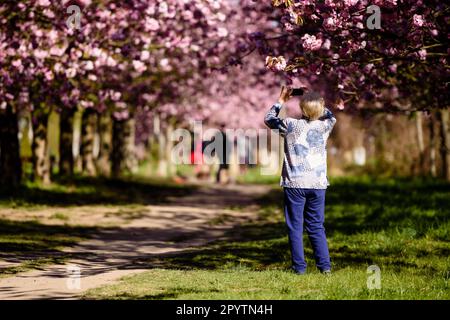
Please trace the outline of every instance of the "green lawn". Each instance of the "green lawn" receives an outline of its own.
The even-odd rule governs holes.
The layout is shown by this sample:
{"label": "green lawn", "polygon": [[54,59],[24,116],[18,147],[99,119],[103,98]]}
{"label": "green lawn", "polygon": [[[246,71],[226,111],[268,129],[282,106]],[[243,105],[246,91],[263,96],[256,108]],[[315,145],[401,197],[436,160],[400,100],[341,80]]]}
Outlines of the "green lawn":
{"label": "green lawn", "polygon": [[0,277],[8,276],[31,269],[37,269],[48,264],[58,264],[63,263],[69,256],[60,249],[71,246],[84,239],[94,232],[96,228],[88,227],[84,227],[49,225],[42,224],[36,221],[15,221],[0,219],[0,258],[10,262],[14,262],[14,264],[0,269]]}
{"label": "green lawn", "polygon": [[261,175],[261,168],[260,166],[256,166],[254,167],[250,167],[244,172],[246,173],[240,174],[237,178],[237,182],[240,183],[261,184],[278,184],[280,180],[280,179],[279,175]]}
{"label": "green lawn", "polygon": [[[418,180],[397,179],[377,180],[366,178],[334,179],[327,193],[326,226],[333,266],[333,276],[326,277],[317,272],[312,259],[312,251],[306,238],[305,243],[309,266],[307,276],[298,276],[289,272],[290,257],[281,206],[282,192],[277,188],[259,200],[261,206],[259,222],[235,227],[228,235],[228,239],[190,251],[147,260],[149,271],[122,279],[118,283],[88,291],[85,297],[89,299],[313,299],[450,299],[450,187],[449,183]],[[381,268],[381,289],[369,290],[367,286],[367,267],[375,264]]]}

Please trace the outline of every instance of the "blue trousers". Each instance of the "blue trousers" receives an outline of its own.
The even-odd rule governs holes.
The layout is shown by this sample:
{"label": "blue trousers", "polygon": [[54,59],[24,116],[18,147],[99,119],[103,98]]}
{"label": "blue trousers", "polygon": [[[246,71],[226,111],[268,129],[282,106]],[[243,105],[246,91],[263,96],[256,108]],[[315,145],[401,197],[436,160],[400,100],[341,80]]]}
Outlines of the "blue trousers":
{"label": "blue trousers", "polygon": [[284,210],[287,227],[292,258],[292,266],[295,271],[299,273],[305,273],[307,265],[304,257],[303,236],[303,229],[305,229],[309,237],[314,253],[316,264],[320,271],[331,270],[331,266],[329,252],[325,232],[324,223],[325,189],[284,188]]}

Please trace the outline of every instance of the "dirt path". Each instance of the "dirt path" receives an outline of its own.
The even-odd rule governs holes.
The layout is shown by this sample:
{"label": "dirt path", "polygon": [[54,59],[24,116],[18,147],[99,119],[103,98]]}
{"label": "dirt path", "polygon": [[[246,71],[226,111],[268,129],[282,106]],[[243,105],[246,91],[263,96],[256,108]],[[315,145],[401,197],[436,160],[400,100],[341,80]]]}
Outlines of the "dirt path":
{"label": "dirt path", "polygon": [[[145,261],[150,257],[165,253],[181,251],[208,243],[223,237],[226,231],[236,225],[256,218],[254,199],[268,191],[268,186],[228,186],[224,187],[212,186],[200,188],[188,196],[171,199],[167,205],[149,205],[128,223],[120,227],[102,229],[91,238],[65,250],[72,257],[63,265],[50,265],[38,270],[21,273],[15,276],[0,279],[0,299],[76,299],[86,290],[113,282],[123,276],[147,270],[150,266]],[[69,278],[68,266],[72,265],[80,267],[80,289],[76,279]],[[87,213],[96,208],[86,208],[80,207],[76,210]],[[230,206],[238,206],[246,209],[238,210],[229,210]],[[89,219],[88,214],[79,216]]]}

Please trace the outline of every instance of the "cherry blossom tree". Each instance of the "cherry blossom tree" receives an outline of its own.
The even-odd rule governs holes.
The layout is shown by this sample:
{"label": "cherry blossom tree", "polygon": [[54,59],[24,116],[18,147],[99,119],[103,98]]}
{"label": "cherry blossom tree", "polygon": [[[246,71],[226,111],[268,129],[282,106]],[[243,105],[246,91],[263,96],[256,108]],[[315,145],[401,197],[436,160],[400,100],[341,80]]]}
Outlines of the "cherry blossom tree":
{"label": "cherry blossom tree", "polygon": [[[337,108],[350,112],[358,110],[366,112],[402,112],[426,111],[437,112],[443,115],[442,119],[448,118],[448,70],[448,49],[446,44],[448,37],[448,4],[438,1],[383,0],[371,1],[364,0],[358,1],[312,1],[275,0],[270,2],[241,1],[241,9],[253,22],[254,30],[244,30],[241,38],[249,40],[243,44],[239,42],[230,64],[242,64],[251,52],[257,51],[265,61],[268,69],[289,79],[302,79],[315,89],[322,92]],[[442,150],[449,150],[448,137],[448,123],[445,119],[441,124],[443,129]],[[443,151],[445,175],[449,178],[450,166],[448,151]]]}
{"label": "cherry blossom tree", "polygon": [[[395,0],[361,1],[276,1],[266,3],[244,1],[246,11],[257,16],[272,24],[272,28],[265,28],[247,35],[251,42],[248,50],[256,50],[263,55],[270,69],[284,74],[290,78],[305,77],[312,82],[321,78],[326,78],[335,99],[340,105],[357,106],[360,100],[369,101],[382,96],[384,91],[388,89],[397,93],[394,98],[417,96],[420,98],[421,93],[415,93],[413,84],[425,74],[442,80],[448,69],[448,52],[445,44],[448,34],[446,13],[449,6],[439,1],[399,1]],[[441,86],[435,87],[435,92],[422,92],[424,96],[434,96],[441,101],[441,107],[447,102],[446,83],[441,81]],[[368,8],[374,5],[380,9],[380,28],[372,27],[370,22],[373,15],[368,13]],[[389,104],[383,103],[380,108],[390,108]],[[269,14],[264,14],[268,7],[272,9]]]}
{"label": "cherry blossom tree", "polygon": [[[15,123],[14,117],[23,109],[32,112],[34,128],[33,151],[36,177],[45,181],[49,179],[48,164],[46,160],[46,125],[49,112],[57,110],[61,113],[60,169],[64,172],[71,172],[73,167],[71,148],[73,114],[79,108],[84,109],[82,147],[83,166],[91,174],[95,173],[92,156],[93,132],[98,115],[111,114],[113,118],[113,150],[116,175],[122,169],[123,156],[134,153],[121,147],[132,134],[132,121],[135,108],[142,104],[147,104],[146,97],[152,95],[161,99],[179,99],[179,84],[189,78],[201,77],[209,64],[220,64],[217,54],[225,49],[223,39],[229,35],[224,25],[226,17],[226,3],[222,1],[141,1],[137,0],[124,2],[103,0],[65,1],[40,0],[31,2],[19,1],[6,1],[0,5],[0,11],[2,15],[0,37],[2,41],[0,57],[1,67],[0,105],[7,122]],[[75,3],[81,11],[78,27],[68,26],[66,9]],[[12,162],[2,164],[4,172]],[[4,147],[4,153],[15,154]]]}
{"label": "cherry blossom tree", "polygon": [[[33,161],[35,178],[48,183],[50,176],[46,138],[48,117],[51,112],[60,113],[60,132],[59,169],[62,174],[72,174],[74,165],[72,150],[74,114],[82,109],[81,163],[85,174],[112,174],[116,176],[135,167],[134,151],[135,137],[147,133],[154,124],[159,124],[166,137],[175,124],[184,124],[192,119],[202,119],[212,125],[224,122],[236,127],[259,127],[262,113],[280,85],[286,83],[321,91],[338,109],[390,112],[409,112],[417,110],[439,110],[443,141],[449,140],[446,123],[448,102],[448,55],[447,4],[435,1],[390,0],[309,1],[278,0],[273,1],[179,0],[128,0],[50,0],[10,1],[0,3],[0,123],[0,160],[1,182],[6,185],[18,185],[21,176],[17,122],[18,118],[30,112],[33,126]],[[100,137],[100,150],[96,160],[93,154],[95,135]],[[442,149],[449,168],[448,145],[446,141]],[[79,16],[67,9],[73,5],[80,9]],[[381,14],[379,24],[376,15],[378,7]]]}

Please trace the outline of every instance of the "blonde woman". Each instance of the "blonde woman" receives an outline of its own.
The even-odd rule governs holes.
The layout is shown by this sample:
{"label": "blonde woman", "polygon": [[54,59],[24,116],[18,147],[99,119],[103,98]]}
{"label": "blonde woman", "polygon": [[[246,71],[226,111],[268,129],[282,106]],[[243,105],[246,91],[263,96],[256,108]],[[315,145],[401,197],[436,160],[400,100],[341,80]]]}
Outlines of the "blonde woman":
{"label": "blonde woman", "polygon": [[278,102],[273,105],[265,117],[265,123],[269,128],[277,130],[284,138],[284,159],[280,184],[284,191],[284,210],[287,227],[292,258],[292,268],[298,274],[304,274],[306,270],[303,245],[303,229],[306,230],[313,248],[316,265],[323,274],[331,274],[331,264],[324,226],[325,193],[328,185],[326,145],[328,137],[336,122],[336,118],[325,106],[324,100],[318,93],[309,92],[302,96],[300,106],[303,115],[301,119],[288,118],[282,119],[278,117],[279,113],[283,106],[291,98],[292,90],[283,86]]}

